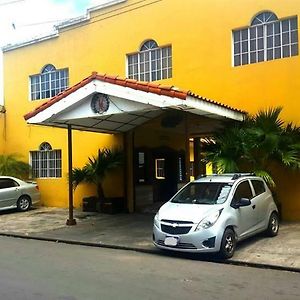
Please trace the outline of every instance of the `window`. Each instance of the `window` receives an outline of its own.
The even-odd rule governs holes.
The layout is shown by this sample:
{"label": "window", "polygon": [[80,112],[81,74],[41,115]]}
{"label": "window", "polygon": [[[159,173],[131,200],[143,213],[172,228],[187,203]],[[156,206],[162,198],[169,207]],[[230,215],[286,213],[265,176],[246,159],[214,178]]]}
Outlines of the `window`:
{"label": "window", "polygon": [[259,180],[253,180],[251,181],[254,189],[255,190],[255,194],[256,196],[261,194],[265,192],[266,191],[265,188],[264,182]]}
{"label": "window", "polygon": [[53,150],[49,143],[46,142],[41,144],[38,151],[31,151],[30,154],[31,157],[32,175],[35,178],[57,178],[62,176],[61,150]]}
{"label": "window", "polygon": [[230,191],[232,187],[226,183],[210,182],[202,182],[200,183],[192,182],[179,192],[170,202],[176,203],[193,204],[204,204],[211,205],[224,203],[226,201]]}
{"label": "window", "polygon": [[243,29],[233,31],[233,62],[234,66],[249,64],[265,61],[294,56],[298,55],[298,32],[297,17],[293,17],[285,19],[279,20],[275,14],[271,12],[264,12],[255,16],[251,22],[251,26]]}
{"label": "window", "polygon": [[43,99],[53,97],[67,88],[69,83],[68,73],[68,69],[62,69],[58,70],[52,65],[46,65],[42,70],[41,74],[34,75],[30,76],[31,100]]}
{"label": "window", "polygon": [[128,70],[128,77],[132,79],[143,81],[154,81],[173,77],[172,76],[172,50],[171,46],[159,47],[155,41],[150,40],[141,45],[140,52],[132,54],[127,54]]}
{"label": "window", "polygon": [[165,159],[163,158],[159,159],[155,159],[155,178],[158,179],[165,179]]}
{"label": "window", "polygon": [[18,183],[11,179],[2,178],[1,180],[0,178],[0,189],[9,188],[15,187],[19,186]]}
{"label": "window", "polygon": [[233,197],[232,204],[235,204],[239,202],[241,198],[246,198],[250,200],[253,197],[251,189],[248,181],[242,181],[244,182],[240,183],[236,189],[236,190]]}
{"label": "window", "polygon": [[145,160],[145,152],[140,152],[142,151],[138,152],[138,181],[139,183],[143,183],[147,180],[145,180],[146,175]]}

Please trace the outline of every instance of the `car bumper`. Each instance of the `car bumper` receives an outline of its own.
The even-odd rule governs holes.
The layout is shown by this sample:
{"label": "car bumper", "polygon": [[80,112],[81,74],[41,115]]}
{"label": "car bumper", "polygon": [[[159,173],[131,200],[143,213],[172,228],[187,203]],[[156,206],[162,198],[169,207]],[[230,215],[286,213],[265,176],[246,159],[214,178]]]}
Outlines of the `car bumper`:
{"label": "car bumper", "polygon": [[[153,242],[155,246],[161,249],[177,251],[183,252],[198,253],[202,253],[219,252],[220,248],[223,232],[215,228],[204,229],[196,231],[195,232],[192,228],[189,233],[179,235],[169,234],[161,231],[158,227],[154,225],[153,230]],[[172,245],[166,244],[166,238],[174,238],[173,241],[177,241],[176,245]],[[222,234],[219,233],[222,232]]]}

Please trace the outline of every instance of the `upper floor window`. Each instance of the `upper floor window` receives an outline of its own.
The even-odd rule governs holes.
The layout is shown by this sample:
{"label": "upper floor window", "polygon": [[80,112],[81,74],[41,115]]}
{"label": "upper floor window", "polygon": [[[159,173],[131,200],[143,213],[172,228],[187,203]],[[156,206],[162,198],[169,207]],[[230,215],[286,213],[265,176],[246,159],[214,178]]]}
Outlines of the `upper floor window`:
{"label": "upper floor window", "polygon": [[233,64],[236,66],[266,61],[298,55],[298,33],[297,16],[279,20],[275,14],[271,12],[263,12],[258,14],[252,19],[251,26],[249,27],[233,31]]}
{"label": "upper floor window", "polygon": [[127,57],[128,70],[127,72],[129,78],[138,80],[143,81],[154,81],[173,77],[172,76],[172,50],[171,46],[159,47],[157,43],[153,40],[148,40],[140,47],[140,52],[132,54],[128,54]]}
{"label": "upper floor window", "polygon": [[69,78],[68,69],[61,69],[57,70],[53,65],[50,64],[45,66],[42,70],[40,74],[30,76],[31,100],[43,99],[52,97],[56,95],[67,88],[68,88],[68,84]]}
{"label": "upper floor window", "polygon": [[61,150],[53,150],[51,145],[47,142],[43,142],[40,146],[38,151],[31,151],[30,154],[32,170],[32,176],[35,178],[57,178],[62,176],[62,171]]}

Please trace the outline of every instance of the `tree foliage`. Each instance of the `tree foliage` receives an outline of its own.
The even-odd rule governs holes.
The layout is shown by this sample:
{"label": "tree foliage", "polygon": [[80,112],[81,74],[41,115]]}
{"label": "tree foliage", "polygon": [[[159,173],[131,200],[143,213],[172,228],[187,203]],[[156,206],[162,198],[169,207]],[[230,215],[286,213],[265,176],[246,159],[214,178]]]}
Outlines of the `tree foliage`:
{"label": "tree foliage", "polygon": [[30,169],[30,165],[20,160],[20,156],[17,154],[4,154],[0,155],[0,175],[3,176],[9,176],[21,178],[26,180],[29,176]]}
{"label": "tree foliage", "polygon": [[274,187],[275,183],[272,176],[271,165],[275,162],[292,169],[300,169],[300,128],[292,123],[285,124],[281,118],[280,120],[281,107],[276,107],[258,111],[258,113],[252,116],[248,116],[243,122],[237,123],[229,123],[221,130],[215,133],[212,138],[208,140],[204,147],[204,162],[212,162],[216,166],[219,173],[244,172],[254,172],[258,175],[264,178],[269,185]]}

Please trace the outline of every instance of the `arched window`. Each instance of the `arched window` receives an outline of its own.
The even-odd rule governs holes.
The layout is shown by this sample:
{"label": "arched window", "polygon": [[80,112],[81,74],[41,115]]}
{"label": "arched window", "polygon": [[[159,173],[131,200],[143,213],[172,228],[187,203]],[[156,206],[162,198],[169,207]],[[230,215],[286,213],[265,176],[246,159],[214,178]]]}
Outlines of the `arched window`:
{"label": "arched window", "polygon": [[158,48],[158,47],[157,43],[153,40],[149,40],[147,41],[141,46],[140,51],[144,51],[153,49]]}
{"label": "arched window", "polygon": [[48,73],[56,71],[56,69],[53,65],[49,64],[45,66],[44,66],[41,72],[42,73]]}
{"label": "arched window", "polygon": [[277,16],[272,12],[267,11],[258,14],[252,19],[251,26],[263,24],[274,21],[278,20]]}
{"label": "arched window", "polygon": [[32,170],[32,176],[35,178],[57,178],[62,176],[62,167],[61,154],[61,150],[53,150],[51,144],[47,142],[44,142],[40,144],[38,151],[30,151],[31,162]]}
{"label": "arched window", "polygon": [[52,146],[47,142],[44,142],[40,145],[39,150],[42,151],[48,151],[52,150]]}
{"label": "arched window", "polygon": [[263,11],[254,16],[251,22],[251,26],[237,30],[233,30],[233,65],[236,66],[266,61],[298,55],[298,25],[297,16],[279,20],[273,12],[267,11]]}
{"label": "arched window", "polygon": [[31,90],[31,100],[35,100],[48,98],[52,97],[56,95],[67,88],[68,88],[68,84],[69,78],[68,69],[61,69],[57,70],[52,64],[46,64],[42,69],[40,74],[30,76]]}
{"label": "arched window", "polygon": [[159,47],[155,40],[148,40],[144,42],[140,48],[140,52],[132,54],[128,54],[127,57],[128,67],[127,74],[129,78],[144,81],[154,81],[173,77],[172,76],[172,50],[171,46]]}

